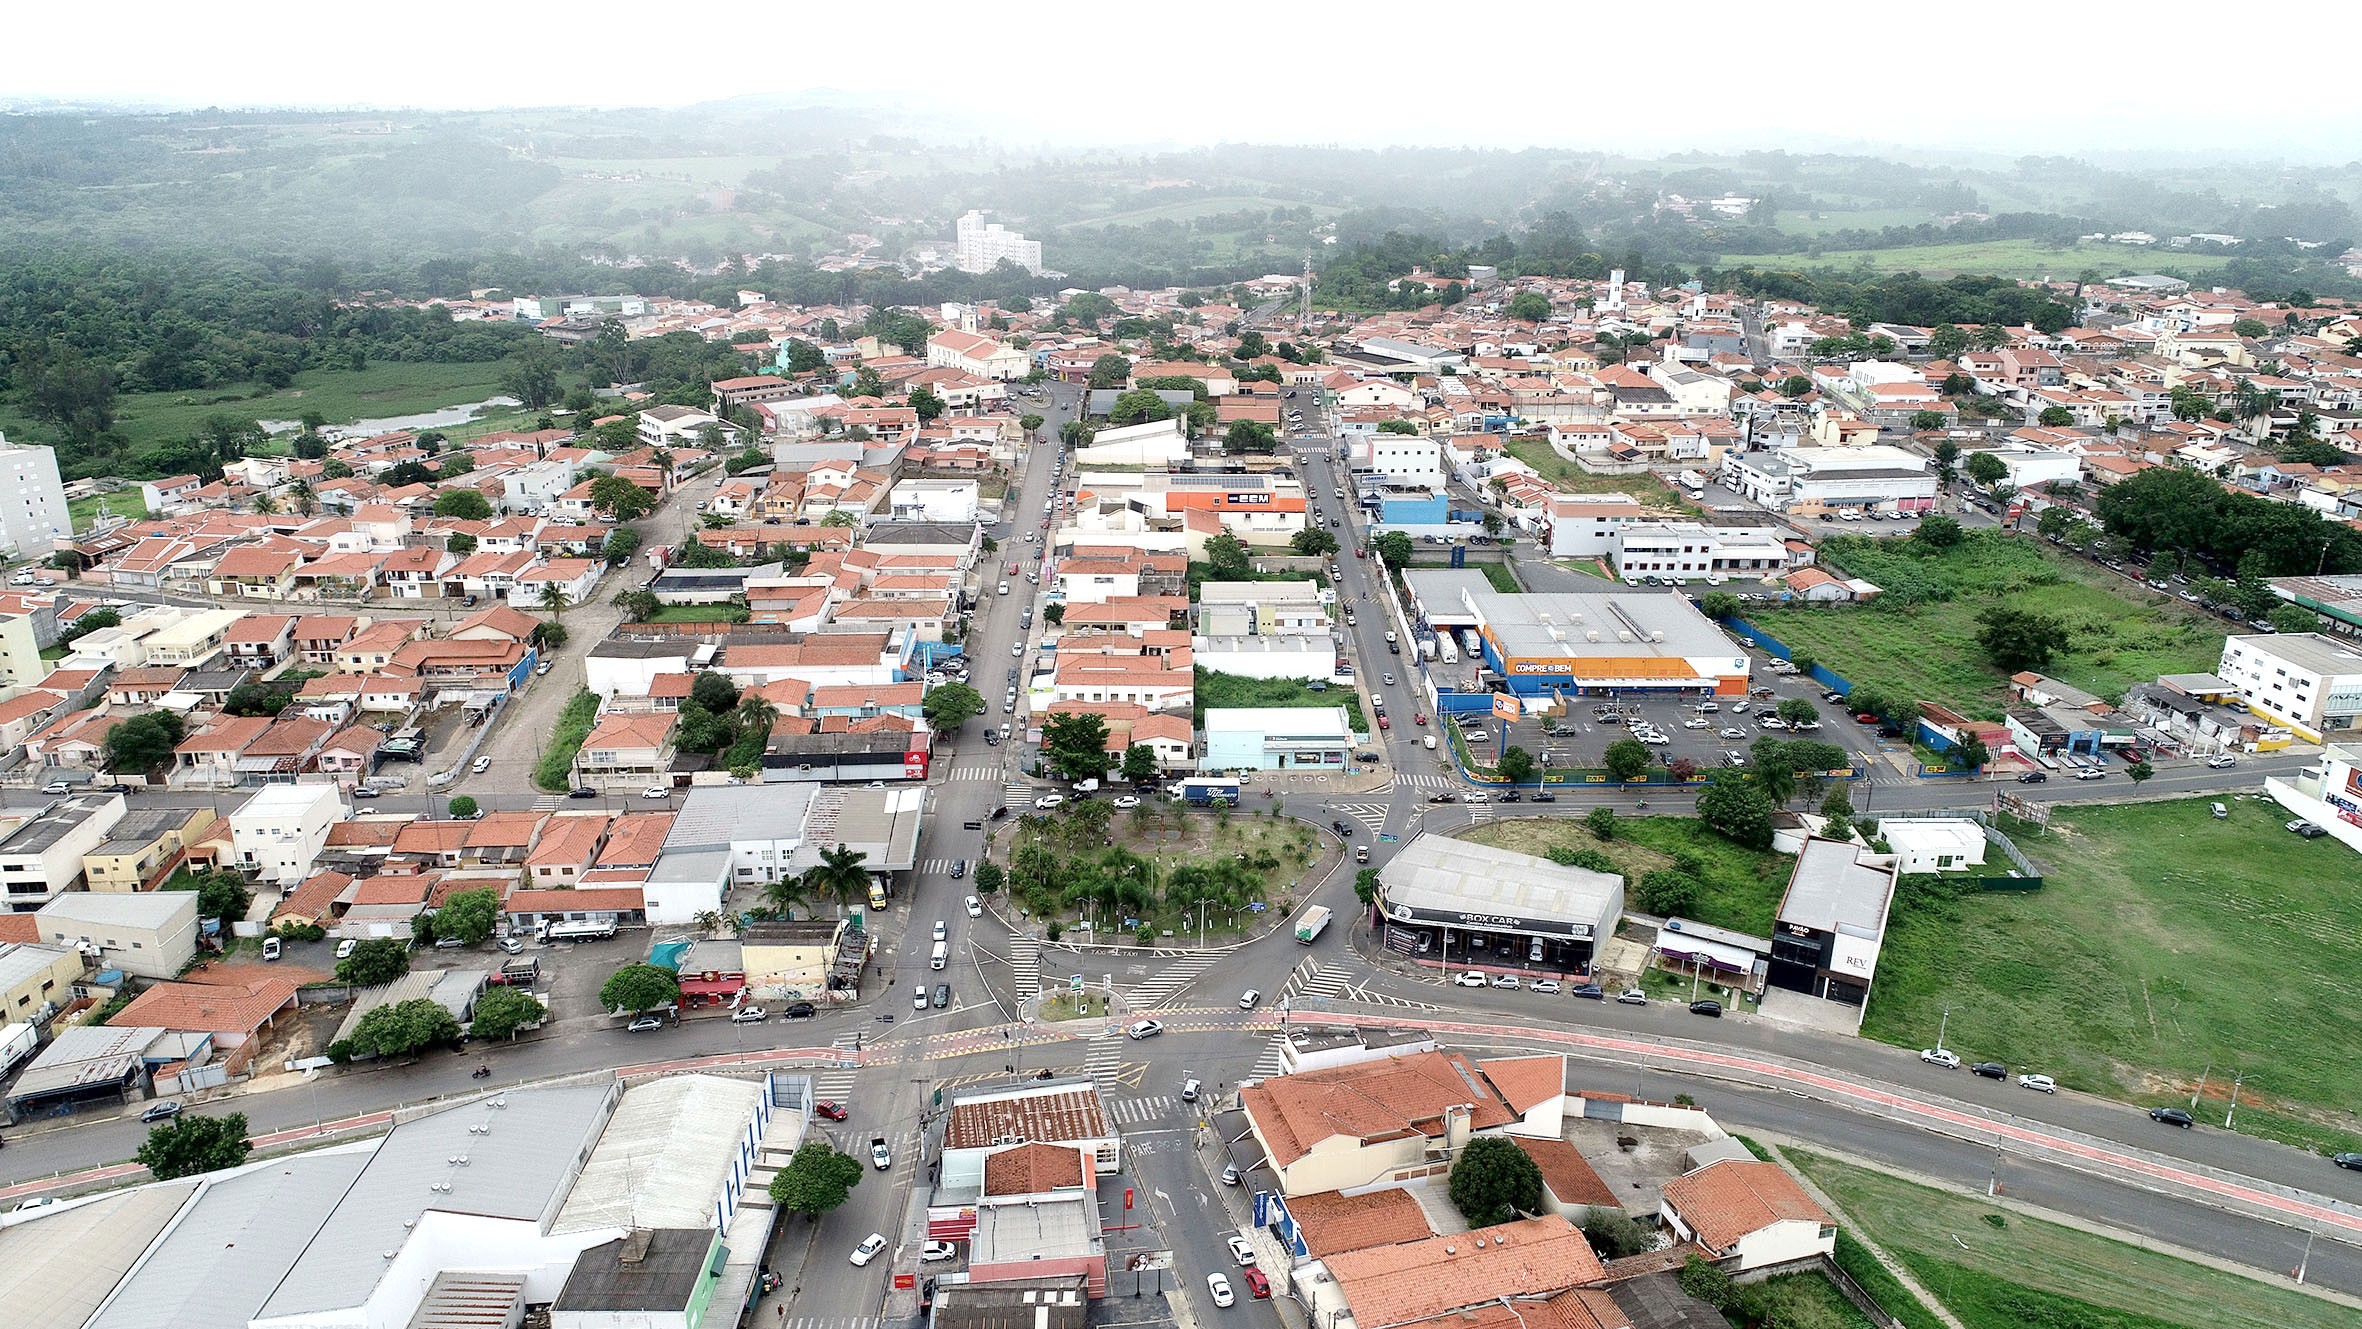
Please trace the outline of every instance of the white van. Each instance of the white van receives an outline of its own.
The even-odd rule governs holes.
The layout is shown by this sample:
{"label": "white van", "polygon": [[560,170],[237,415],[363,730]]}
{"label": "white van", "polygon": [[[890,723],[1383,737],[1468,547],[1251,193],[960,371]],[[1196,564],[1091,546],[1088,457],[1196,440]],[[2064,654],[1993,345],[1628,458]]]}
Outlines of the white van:
{"label": "white van", "polygon": [[943,970],[946,966],[948,955],[948,941],[937,941],[933,943],[930,961],[930,968],[934,970]]}
{"label": "white van", "polygon": [[1425,749],[1432,751],[1437,748],[1437,741],[1434,735],[1427,735],[1422,738],[1422,744]]}

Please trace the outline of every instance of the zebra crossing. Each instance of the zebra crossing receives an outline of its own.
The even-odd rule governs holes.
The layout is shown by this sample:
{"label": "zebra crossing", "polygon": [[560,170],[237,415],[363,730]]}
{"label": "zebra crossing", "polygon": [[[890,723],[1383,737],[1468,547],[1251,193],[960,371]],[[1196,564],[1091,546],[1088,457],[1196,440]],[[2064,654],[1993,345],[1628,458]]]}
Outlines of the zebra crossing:
{"label": "zebra crossing", "polygon": [[1084,1072],[1104,1086],[1113,1081],[1122,1064],[1127,1040],[1119,1034],[1094,1039],[1087,1048],[1084,1064]]}
{"label": "zebra crossing", "polygon": [[1039,990],[1040,976],[1040,942],[1032,936],[1011,932],[1009,947],[1009,961],[1012,973],[1012,989],[1019,999],[1032,995]]}
{"label": "zebra crossing", "polygon": [[1362,825],[1373,835],[1381,831],[1390,810],[1389,805],[1378,803],[1339,803],[1329,805],[1331,810]]}
{"label": "zebra crossing", "polygon": [[1308,968],[1300,967],[1291,974],[1282,992],[1291,1002],[1307,1000],[1350,1001],[1365,1004],[1431,1011],[1442,1009],[1438,1004],[1401,997],[1371,989],[1364,983],[1351,983],[1348,971],[1314,963]]}
{"label": "zebra crossing", "polygon": [[1181,1105],[1176,1097],[1169,1095],[1158,1095],[1107,1100],[1110,1112],[1121,1126],[1142,1126],[1160,1123],[1168,1119]]}
{"label": "zebra crossing", "polygon": [[1005,782],[1006,773],[999,759],[991,756],[986,756],[956,761],[948,768],[947,780],[954,781]]}
{"label": "zebra crossing", "polygon": [[1283,1051],[1289,1041],[1285,1034],[1274,1034],[1267,1041],[1265,1047],[1249,1073],[1249,1079],[1267,1079],[1281,1074],[1284,1070]]}
{"label": "zebra crossing", "polygon": [[1221,957],[1212,954],[1159,952],[1154,957],[1161,961],[1156,974],[1144,983],[1128,987],[1125,992],[1126,1001],[1136,1010],[1154,1010],[1168,1003]]}
{"label": "zebra crossing", "polygon": [[1415,789],[1434,789],[1439,790],[1456,789],[1462,786],[1457,776],[1431,771],[1400,771],[1396,778],[1399,785]]}
{"label": "zebra crossing", "polygon": [[809,1317],[790,1317],[773,1322],[783,1329],[880,1329],[883,1316],[813,1316]]}
{"label": "zebra crossing", "polygon": [[918,868],[923,873],[948,876],[956,860],[951,858],[933,858],[920,861]]}
{"label": "zebra crossing", "polygon": [[813,1093],[815,1100],[843,1102],[850,1097],[858,1072],[855,1068],[838,1068],[819,1071],[813,1074]]}

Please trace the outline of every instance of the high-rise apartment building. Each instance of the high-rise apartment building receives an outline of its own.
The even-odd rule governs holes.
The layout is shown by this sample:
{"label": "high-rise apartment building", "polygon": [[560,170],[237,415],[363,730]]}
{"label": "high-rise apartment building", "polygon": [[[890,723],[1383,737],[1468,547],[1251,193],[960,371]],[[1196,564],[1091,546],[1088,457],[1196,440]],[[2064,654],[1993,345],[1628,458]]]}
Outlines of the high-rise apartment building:
{"label": "high-rise apartment building", "polygon": [[1020,233],[1009,231],[997,223],[985,223],[981,211],[969,210],[956,223],[956,265],[959,270],[974,273],[988,272],[1006,259],[1037,275],[1043,271],[1041,242],[1028,240]]}
{"label": "high-rise apartment building", "polygon": [[17,555],[44,559],[54,551],[55,541],[72,536],[71,518],[54,451],[46,446],[10,445],[0,435],[0,549],[12,548]]}

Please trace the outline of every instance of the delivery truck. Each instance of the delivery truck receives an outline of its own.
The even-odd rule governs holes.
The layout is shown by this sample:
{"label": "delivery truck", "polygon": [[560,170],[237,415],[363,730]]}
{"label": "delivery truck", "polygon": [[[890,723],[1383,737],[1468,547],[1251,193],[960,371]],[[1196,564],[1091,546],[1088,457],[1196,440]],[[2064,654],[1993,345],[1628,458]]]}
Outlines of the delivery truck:
{"label": "delivery truck", "polygon": [[1193,806],[1207,807],[1219,802],[1235,806],[1241,801],[1241,785],[1235,778],[1209,778],[1205,779],[1189,779],[1181,782],[1181,796]]}
{"label": "delivery truck", "polygon": [[1326,906],[1314,906],[1304,913],[1296,926],[1295,937],[1300,944],[1312,944],[1332,920],[1332,911]]}

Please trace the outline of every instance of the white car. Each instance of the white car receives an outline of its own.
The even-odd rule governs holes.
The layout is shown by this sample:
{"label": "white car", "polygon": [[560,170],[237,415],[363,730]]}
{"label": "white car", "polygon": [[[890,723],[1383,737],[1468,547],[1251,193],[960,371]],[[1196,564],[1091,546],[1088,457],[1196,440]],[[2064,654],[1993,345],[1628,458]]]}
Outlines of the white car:
{"label": "white car", "polygon": [[644,799],[668,799],[672,790],[663,786],[651,786],[643,789],[639,796]]}
{"label": "white car", "polygon": [[1065,800],[1062,795],[1051,793],[1035,798],[1033,806],[1037,809],[1054,809],[1062,806]]}
{"label": "white car", "polygon": [[767,1019],[767,1010],[761,1006],[747,1006],[733,1012],[729,1019],[733,1023],[761,1023]]}
{"label": "white car", "polygon": [[342,960],[351,956],[357,946],[357,939],[348,938],[339,942],[335,950],[334,955],[337,960]]}
{"label": "white car", "polygon": [[1234,1304],[1235,1296],[1225,1275],[1219,1272],[1208,1274],[1207,1283],[1216,1307],[1227,1308]]}
{"label": "white car", "polygon": [[1561,985],[1557,980],[1547,979],[1533,981],[1529,986],[1529,990],[1535,993],[1544,994],[1555,994],[1561,992]]}
{"label": "white car", "polygon": [[1127,810],[1140,807],[1140,799],[1135,796],[1125,795],[1112,799],[1112,806],[1119,810]]}
{"label": "white car", "polygon": [[1487,979],[1481,973],[1470,972],[1459,975],[1454,981],[1457,985],[1467,988],[1482,988],[1487,986]]}
{"label": "white car", "polygon": [[2018,1087],[2054,1095],[2058,1089],[2052,1077],[2040,1074],[2023,1074],[2016,1078]]}
{"label": "white car", "polygon": [[1702,718],[1693,717],[1682,722],[1684,729],[1705,729],[1710,727],[1710,722]]}
{"label": "white car", "polygon": [[2207,759],[2206,766],[2211,769],[2225,769],[2234,767],[2236,763],[2236,758],[2229,754],[2217,754]]}
{"label": "white car", "polygon": [[1515,974],[1501,974],[1495,976],[1491,982],[1491,986],[1496,989],[1515,990],[1520,988],[1522,982]]}
{"label": "white car", "polygon": [[872,1233],[859,1244],[851,1254],[850,1261],[854,1266],[865,1266],[884,1250],[886,1243],[885,1237],[879,1233]]}
{"label": "white car", "polygon": [[1232,1235],[1227,1238],[1226,1242],[1228,1250],[1240,1267],[1252,1267],[1256,1265],[1256,1254],[1250,1242],[1242,1236]]}
{"label": "white car", "polygon": [[983,912],[979,898],[974,895],[970,895],[965,898],[965,906],[968,916],[972,918],[980,918]]}
{"label": "white car", "polygon": [[488,754],[479,756],[471,763],[470,770],[472,774],[480,775],[488,771],[492,761],[492,757]]}
{"label": "white car", "polygon": [[1490,795],[1484,791],[1478,790],[1472,790],[1462,795],[1462,802],[1473,804],[1485,803],[1490,801]]}
{"label": "white car", "polygon": [[1962,1064],[1961,1059],[1956,1053],[1948,1049],[1933,1048],[1921,1050],[1919,1057],[1923,1062],[1955,1070]]}
{"label": "white car", "polygon": [[936,1262],[957,1258],[958,1248],[954,1243],[939,1241],[926,1241],[922,1249],[921,1258],[922,1262]]}

